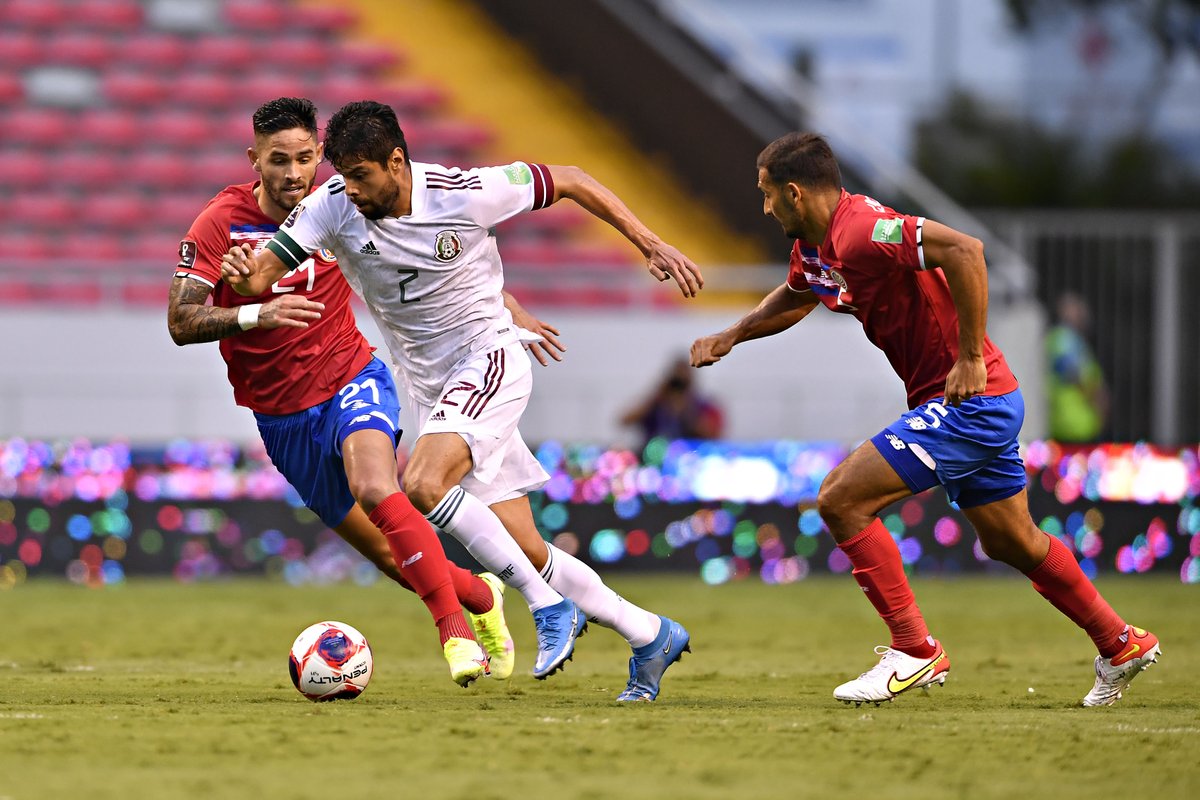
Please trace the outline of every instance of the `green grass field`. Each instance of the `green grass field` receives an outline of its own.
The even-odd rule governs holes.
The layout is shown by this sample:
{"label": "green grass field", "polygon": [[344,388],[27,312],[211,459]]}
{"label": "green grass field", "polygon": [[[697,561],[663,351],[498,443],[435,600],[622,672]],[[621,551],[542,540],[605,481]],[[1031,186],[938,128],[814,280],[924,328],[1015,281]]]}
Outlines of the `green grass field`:
{"label": "green grass field", "polygon": [[[526,674],[532,663],[532,625],[519,599],[510,599],[510,620],[518,646],[518,673],[508,682],[481,682],[465,692],[449,680],[423,606],[391,585],[298,588],[252,580],[193,586],[144,581],[98,591],[52,582],[33,583],[0,594],[0,799],[37,798],[530,798],[989,797],[1068,798],[1127,792],[1166,798],[1200,796],[1200,694],[1191,668],[1200,662],[1200,591],[1167,578],[1107,578],[1099,587],[1128,620],[1152,628],[1162,638],[1165,654],[1112,709],[1077,708],[1092,681],[1090,641],[1018,579],[917,580],[917,596],[954,664],[946,688],[914,693],[882,706],[846,707],[831,700],[832,687],[873,664],[872,646],[886,641],[884,629],[848,575],[774,587],[752,582],[711,588],[692,578],[613,578],[612,585],[637,602],[677,617],[691,629],[694,651],[669,673],[658,703],[626,707],[611,702],[626,680],[627,648],[617,635],[593,625],[566,672],[539,683]],[[285,655],[296,632],[319,619],[341,619],[363,630],[373,645],[376,669],[370,688],[355,702],[316,705],[302,698],[289,683]]]}

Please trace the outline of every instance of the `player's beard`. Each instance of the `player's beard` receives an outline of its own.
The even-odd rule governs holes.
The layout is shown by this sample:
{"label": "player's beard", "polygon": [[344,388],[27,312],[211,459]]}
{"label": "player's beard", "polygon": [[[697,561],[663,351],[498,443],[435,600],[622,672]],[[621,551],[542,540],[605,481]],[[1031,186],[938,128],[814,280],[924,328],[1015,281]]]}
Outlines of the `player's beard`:
{"label": "player's beard", "polygon": [[312,186],[310,182],[307,186],[300,184],[302,190],[297,196],[293,196],[285,194],[286,189],[296,186],[285,183],[274,184],[267,186],[267,194],[271,201],[286,212],[290,213],[311,190]]}
{"label": "player's beard", "polygon": [[373,199],[362,205],[358,205],[359,212],[369,220],[378,220],[388,215],[396,206],[400,192],[400,183],[392,179],[378,200]]}

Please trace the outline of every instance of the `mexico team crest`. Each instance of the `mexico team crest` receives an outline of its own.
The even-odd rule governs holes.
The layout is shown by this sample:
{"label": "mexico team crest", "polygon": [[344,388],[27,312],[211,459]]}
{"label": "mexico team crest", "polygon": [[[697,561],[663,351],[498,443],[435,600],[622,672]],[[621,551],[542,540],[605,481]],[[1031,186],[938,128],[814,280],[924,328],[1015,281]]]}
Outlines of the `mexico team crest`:
{"label": "mexico team crest", "polygon": [[437,234],[435,241],[435,255],[438,260],[444,262],[450,262],[457,258],[461,253],[463,249],[461,240],[457,232],[452,230],[443,230]]}

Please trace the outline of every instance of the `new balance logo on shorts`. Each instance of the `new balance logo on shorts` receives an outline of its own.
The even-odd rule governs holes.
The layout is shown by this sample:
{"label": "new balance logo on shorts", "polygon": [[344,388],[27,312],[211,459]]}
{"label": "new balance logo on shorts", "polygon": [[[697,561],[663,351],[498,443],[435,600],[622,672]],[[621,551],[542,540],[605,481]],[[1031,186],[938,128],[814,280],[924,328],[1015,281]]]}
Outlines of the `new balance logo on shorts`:
{"label": "new balance logo on shorts", "polygon": [[366,244],[361,247],[358,252],[361,254],[372,255],[380,255],[380,252],[370,239]]}

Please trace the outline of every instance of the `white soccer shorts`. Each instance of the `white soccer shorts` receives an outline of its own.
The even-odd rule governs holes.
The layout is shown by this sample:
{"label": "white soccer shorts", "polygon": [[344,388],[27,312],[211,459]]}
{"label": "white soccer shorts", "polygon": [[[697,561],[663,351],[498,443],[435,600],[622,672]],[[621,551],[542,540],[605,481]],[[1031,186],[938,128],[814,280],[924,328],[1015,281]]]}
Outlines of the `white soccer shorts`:
{"label": "white soccer shorts", "polygon": [[503,347],[466,358],[456,366],[433,409],[416,403],[413,410],[422,423],[418,435],[451,432],[460,434],[472,452],[473,467],[459,484],[467,491],[489,506],[541,488],[550,477],[529,450],[518,430],[519,421],[528,403],[533,383],[530,359],[520,343],[514,342]]}

